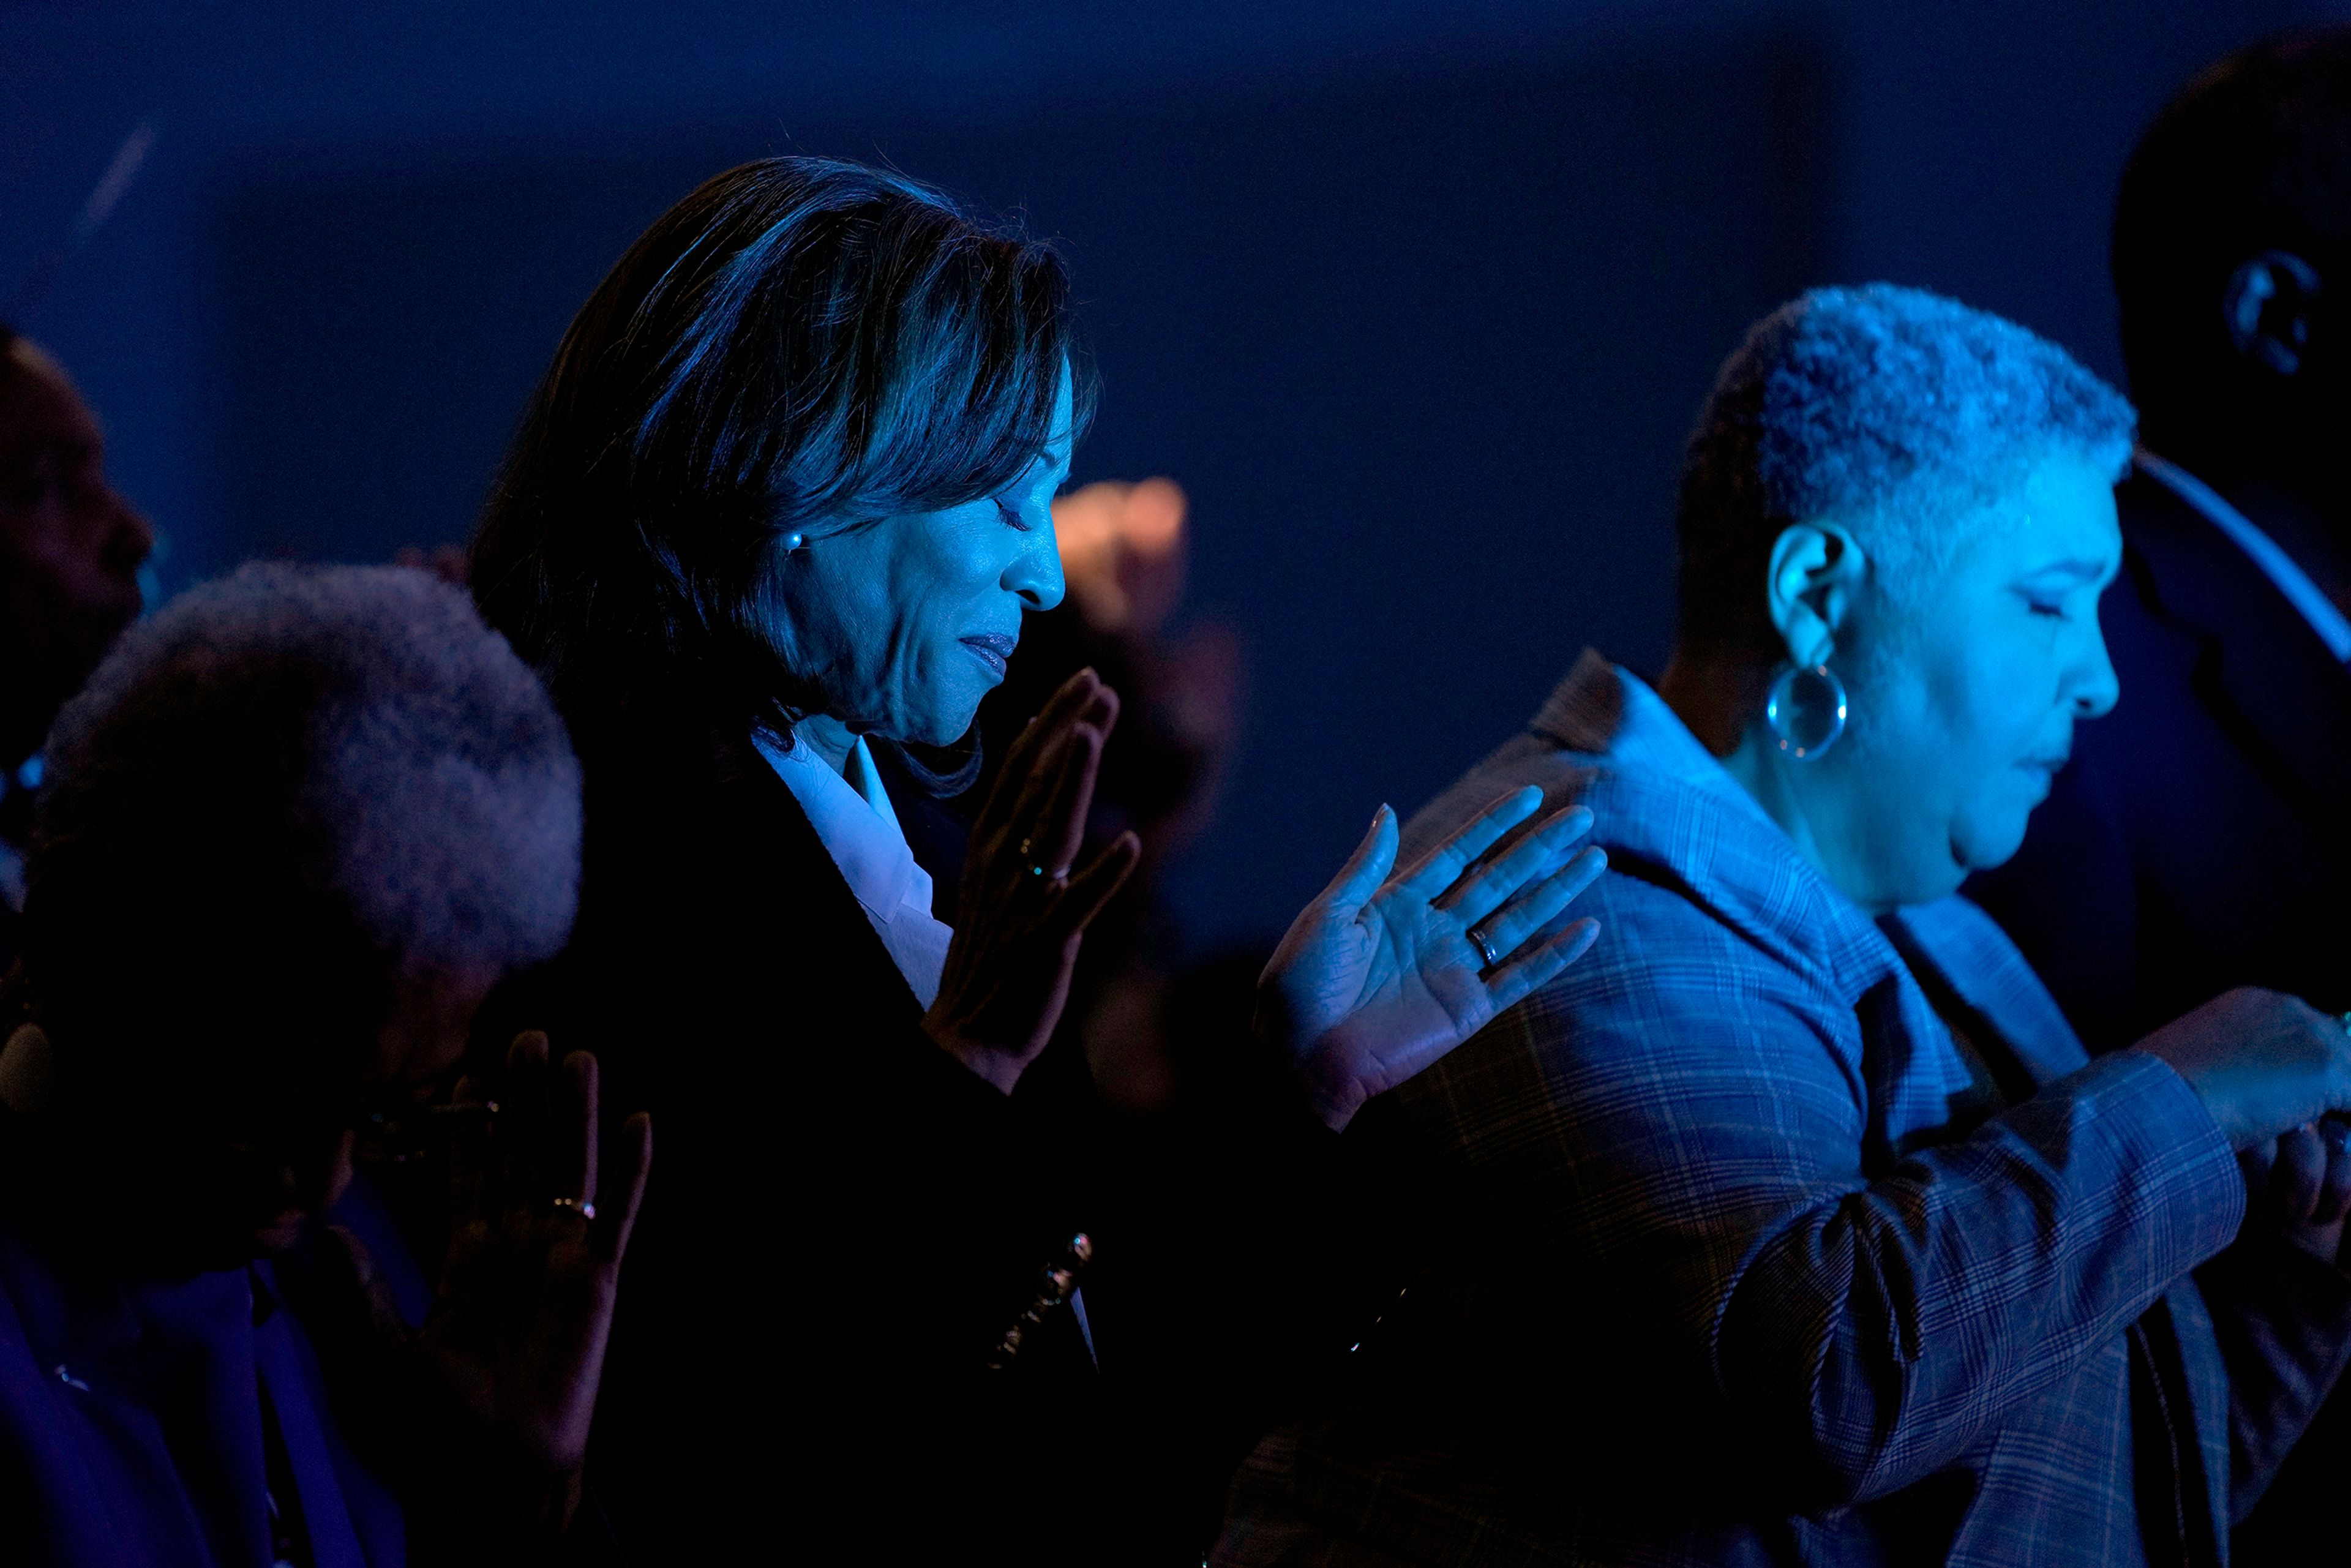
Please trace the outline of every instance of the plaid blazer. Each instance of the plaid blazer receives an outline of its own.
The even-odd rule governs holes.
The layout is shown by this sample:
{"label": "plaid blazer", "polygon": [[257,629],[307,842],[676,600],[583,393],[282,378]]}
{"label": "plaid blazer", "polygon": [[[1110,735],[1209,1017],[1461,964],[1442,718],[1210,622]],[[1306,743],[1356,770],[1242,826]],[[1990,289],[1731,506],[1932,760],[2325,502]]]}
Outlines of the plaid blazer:
{"label": "plaid blazer", "polygon": [[[2202,1508],[2220,1542],[2339,1370],[2351,1339],[2351,1281],[2266,1234],[2234,1249],[2246,1201],[2234,1157],[2193,1091],[2163,1062],[2133,1051],[2090,1061],[2038,980],[1987,916],[1957,897],[1876,922],[1832,888],[1648,687],[1588,653],[1532,725],[1420,814],[1406,832],[1407,854],[1525,782],[1592,807],[1611,870],[1580,906],[1604,922],[1599,946],[1384,1106],[1429,1161],[1445,1220],[1438,1260],[1364,1341],[1327,1408],[1268,1442],[1244,1470],[1217,1561],[1227,1563],[2138,1563],[2130,1333],[2159,1300],[2177,1340],[2171,1427],[2207,1479]],[[2201,1288],[2190,1273],[2230,1249]]]}

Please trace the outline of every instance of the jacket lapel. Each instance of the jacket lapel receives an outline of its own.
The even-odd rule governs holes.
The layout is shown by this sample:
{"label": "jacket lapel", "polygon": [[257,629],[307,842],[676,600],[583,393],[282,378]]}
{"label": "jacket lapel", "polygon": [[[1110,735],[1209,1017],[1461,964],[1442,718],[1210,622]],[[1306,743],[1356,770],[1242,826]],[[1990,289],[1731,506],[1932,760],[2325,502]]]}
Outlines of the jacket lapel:
{"label": "jacket lapel", "polygon": [[1956,896],[1904,909],[1888,918],[1900,926],[1904,958],[1914,968],[1931,968],[1933,979],[1957,996],[1980,1019],[1991,1039],[1976,1040],[1979,1050],[2005,1051],[2035,1090],[2087,1064],[2088,1054],[2050,993],[2007,936],[1978,906],[1962,897]]}
{"label": "jacket lapel", "polygon": [[780,951],[814,959],[806,971],[832,977],[864,1005],[904,1027],[918,1027],[924,1009],[789,788],[754,753],[721,779],[721,790],[740,793],[742,820],[762,824],[768,874],[763,878]]}

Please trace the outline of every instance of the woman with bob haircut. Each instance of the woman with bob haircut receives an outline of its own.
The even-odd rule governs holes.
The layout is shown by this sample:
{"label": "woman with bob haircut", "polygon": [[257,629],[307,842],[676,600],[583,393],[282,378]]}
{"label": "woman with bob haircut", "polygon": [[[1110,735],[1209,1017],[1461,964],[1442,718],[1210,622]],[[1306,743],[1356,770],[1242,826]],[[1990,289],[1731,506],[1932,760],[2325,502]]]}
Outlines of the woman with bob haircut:
{"label": "woman with bob haircut", "polygon": [[1227,1563],[2213,1563],[2351,1351],[2351,1283],[2341,1252],[2351,1160],[2312,1124],[2351,1104],[2351,1045],[2343,1024],[2279,994],[2240,990],[2094,1061],[2011,942],[1958,888],[2014,852],[2074,733],[2117,700],[2096,602],[2123,563],[2112,486],[2132,452],[2129,405],[2060,350],[2012,323],[1922,291],[1882,286],[1813,291],[1761,321],[1724,367],[1691,437],[1680,493],[1680,629],[1656,686],[1588,651],[1531,725],[1415,820],[1407,851],[1512,786],[1587,806],[1611,865],[1593,894],[1605,936],[1592,959],[1517,1007],[1388,1103],[1449,1198],[1429,1270],[1352,1359],[1349,1380],[1304,1426],[1269,1437],[1243,1472],[1217,1562]]}
{"label": "woman with bob haircut", "polygon": [[507,969],[550,956],[571,928],[580,880],[580,775],[559,718],[537,680],[457,589],[410,570],[257,566],[186,592],[124,636],[51,730],[30,856],[23,957],[0,996],[0,1560],[85,1568],[294,1563],[346,1568],[541,1560],[566,1551],[622,1257],[651,1159],[650,1121],[631,1117],[599,1176],[597,1061],[584,1051],[551,1059],[543,1034],[515,1039],[497,1115],[466,1094],[428,1120],[449,1129],[455,1180],[436,1297],[353,1176],[357,1148],[397,1138],[463,1058],[475,1009]]}
{"label": "woman with bob haircut", "polygon": [[[906,844],[885,777],[951,789],[977,768],[957,747],[1018,643],[1022,615],[1063,595],[1050,509],[1092,400],[1073,361],[1068,275],[1050,249],[980,224],[922,184],[852,163],[782,157],[728,171],[691,193],[641,237],[580,310],[528,412],[471,549],[472,583],[486,614],[545,675],[572,727],[588,775],[586,888],[579,937],[516,1014],[603,1057],[619,1100],[656,1109],[671,1155],[642,1232],[637,1287],[617,1325],[590,1479],[624,1545],[665,1559],[762,1539],[790,1547],[1099,1556],[1102,1448],[1087,1421],[1095,1346],[1078,1278],[1092,1248],[1076,1129],[1010,1092],[1053,1030],[1083,930],[1135,861],[1131,833],[1080,857],[1094,771],[1119,704],[1089,671],[1071,679],[1013,744],[975,824],[948,929]],[[1516,790],[1401,873],[1390,812],[1288,936],[1261,988],[1260,1034],[1293,1062],[1305,1101],[1333,1127],[1568,963],[1591,937],[1565,905],[1597,872],[1575,810],[1531,823],[1538,797]],[[1512,854],[1484,853],[1511,827],[1528,829]]]}

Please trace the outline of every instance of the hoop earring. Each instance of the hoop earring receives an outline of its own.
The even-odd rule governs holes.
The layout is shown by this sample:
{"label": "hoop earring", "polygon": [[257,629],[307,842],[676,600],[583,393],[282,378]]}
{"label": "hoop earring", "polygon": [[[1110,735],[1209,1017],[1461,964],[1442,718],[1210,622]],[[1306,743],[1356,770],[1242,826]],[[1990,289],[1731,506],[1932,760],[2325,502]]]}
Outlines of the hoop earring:
{"label": "hoop earring", "polygon": [[1815,760],[1834,746],[1845,728],[1849,710],[1847,694],[1838,676],[1824,664],[1804,667],[1791,664],[1776,678],[1768,695],[1764,716],[1782,751],[1800,760]]}

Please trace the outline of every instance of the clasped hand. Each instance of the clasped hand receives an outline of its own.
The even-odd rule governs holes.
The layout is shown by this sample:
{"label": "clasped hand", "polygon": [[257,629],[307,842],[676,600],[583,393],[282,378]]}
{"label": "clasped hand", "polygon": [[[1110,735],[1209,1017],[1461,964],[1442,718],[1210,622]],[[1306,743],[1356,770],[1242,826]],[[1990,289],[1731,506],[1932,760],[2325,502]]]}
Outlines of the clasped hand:
{"label": "clasped hand", "polygon": [[2208,1003],[2149,1035],[2134,1049],[2163,1060],[2194,1088],[2223,1135],[2238,1152],[2252,1206],[2297,1245],[2333,1262],[2342,1260],[2346,1213],[2351,1211],[2351,1138],[2341,1116],[2351,1110],[2351,1040],[2343,1022],[2282,993],[2241,987]]}
{"label": "clasped hand", "polygon": [[1141,852],[1138,837],[1126,831],[1077,866],[1104,744],[1119,716],[1119,699],[1089,668],[1068,680],[1008,747],[997,782],[975,821],[958,894],[958,924],[947,953],[939,991],[923,1023],[934,1039],[976,1073],[1006,1093],[1051,1038],[1068,997],[1083,933],[1134,869]]}

